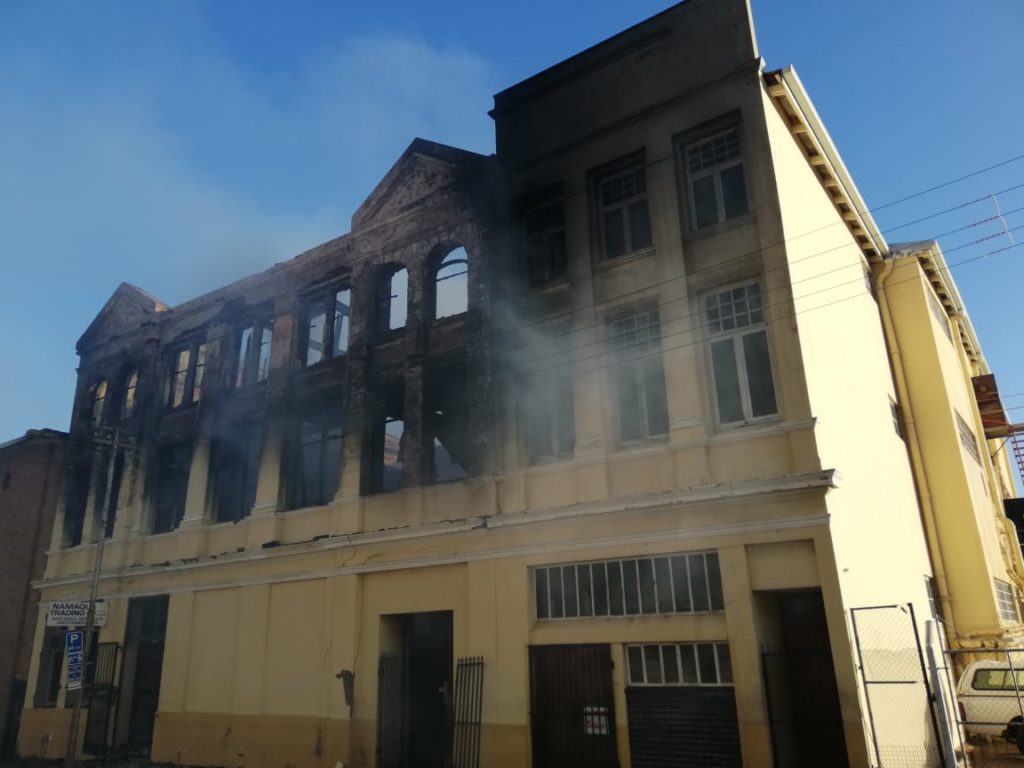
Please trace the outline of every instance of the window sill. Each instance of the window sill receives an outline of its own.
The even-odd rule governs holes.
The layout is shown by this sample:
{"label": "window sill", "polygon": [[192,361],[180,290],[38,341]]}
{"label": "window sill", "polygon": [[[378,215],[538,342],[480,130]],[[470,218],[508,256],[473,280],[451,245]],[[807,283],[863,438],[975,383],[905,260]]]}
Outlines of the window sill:
{"label": "window sill", "polygon": [[537,282],[527,281],[527,287],[531,290],[540,293],[552,293],[567,288],[571,285],[568,274],[542,282]]}
{"label": "window sill", "polygon": [[783,421],[781,415],[777,414],[741,422],[735,422],[727,424],[716,423],[716,432],[719,434],[728,434],[736,431],[755,430],[760,427],[771,427]]}
{"label": "window sill", "polygon": [[687,228],[683,234],[683,238],[690,241],[703,239],[717,235],[756,222],[757,218],[753,211],[700,229]]}
{"label": "window sill", "polygon": [[612,258],[607,258],[601,255],[597,256],[594,261],[594,267],[595,271],[611,270],[620,265],[631,263],[649,257],[656,255],[657,251],[655,245],[641,250],[635,251]]}
{"label": "window sill", "polygon": [[617,453],[639,453],[649,449],[663,447],[669,443],[669,435],[665,434],[643,439],[637,439],[625,441],[621,441],[617,443],[615,449]]}

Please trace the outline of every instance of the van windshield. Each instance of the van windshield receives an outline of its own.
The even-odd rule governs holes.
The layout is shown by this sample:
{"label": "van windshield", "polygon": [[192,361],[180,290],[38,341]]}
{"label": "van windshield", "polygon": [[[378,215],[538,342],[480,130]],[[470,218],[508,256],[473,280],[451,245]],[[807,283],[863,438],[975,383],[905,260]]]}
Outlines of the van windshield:
{"label": "van windshield", "polygon": [[[975,672],[972,682],[972,688],[976,690],[1005,690],[1010,691],[1019,690],[1024,692],[1024,670],[1015,670],[1013,674],[1007,669],[992,668],[994,669],[980,669]],[[1014,675],[1016,679],[1016,690],[1014,684]]]}

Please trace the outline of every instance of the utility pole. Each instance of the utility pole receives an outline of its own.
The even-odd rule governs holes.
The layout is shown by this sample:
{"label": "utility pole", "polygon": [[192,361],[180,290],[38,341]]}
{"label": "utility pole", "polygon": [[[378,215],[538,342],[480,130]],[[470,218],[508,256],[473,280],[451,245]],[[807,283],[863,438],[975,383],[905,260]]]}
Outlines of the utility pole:
{"label": "utility pole", "polygon": [[107,520],[116,512],[117,499],[113,497],[112,488],[119,447],[123,450],[120,427],[108,428],[113,434],[112,440],[97,434],[92,441],[93,446],[111,446],[107,469],[106,488],[103,507],[100,511],[99,534],[92,572],[83,647],[83,674],[82,685],[70,718],[64,768],[74,768],[82,706],[90,686],[89,677],[89,662],[92,649],[98,586],[101,571],[106,535]]}

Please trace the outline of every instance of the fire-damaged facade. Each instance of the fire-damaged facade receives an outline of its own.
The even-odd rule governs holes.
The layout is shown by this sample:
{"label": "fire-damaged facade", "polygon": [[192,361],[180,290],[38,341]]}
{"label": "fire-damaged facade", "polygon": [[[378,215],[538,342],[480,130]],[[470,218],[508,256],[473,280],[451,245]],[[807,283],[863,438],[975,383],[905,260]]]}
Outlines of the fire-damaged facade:
{"label": "fire-damaged facade", "polygon": [[[138,747],[159,761],[209,766],[663,766],[866,766],[872,740],[847,611],[857,606],[912,603],[922,616],[949,597],[931,592],[933,569],[907,445],[893,423],[899,401],[880,304],[889,252],[793,70],[768,71],[759,57],[746,0],[688,0],[495,96],[496,153],[488,157],[416,138],[353,217],[350,232],[252,276],[175,307],[122,283],[82,337],[64,492],[41,589],[43,602],[86,598],[99,537],[106,543],[99,589],[108,617],[99,629],[81,738],[86,752]],[[62,633],[41,611],[18,747],[23,755],[63,755],[73,696],[44,682],[60,674]],[[1019,547],[998,564],[1012,601],[1020,584]],[[959,410],[967,426],[980,418],[970,402]],[[1007,470],[982,451],[992,479]]]}

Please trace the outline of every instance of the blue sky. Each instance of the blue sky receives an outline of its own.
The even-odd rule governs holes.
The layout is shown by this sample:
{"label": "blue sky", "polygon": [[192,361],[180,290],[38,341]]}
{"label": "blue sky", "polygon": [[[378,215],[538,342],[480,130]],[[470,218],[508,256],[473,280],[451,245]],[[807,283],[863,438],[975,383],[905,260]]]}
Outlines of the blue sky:
{"label": "blue sky", "polygon": [[[270,2],[233,0],[87,3],[10,0],[0,4],[0,344],[6,362],[0,382],[0,443],[33,427],[67,428],[75,374],[74,343],[120,281],[127,280],[174,304],[275,263],[348,230],[350,215],[414,136],[420,136],[486,153],[493,150],[492,94],[663,9],[666,2],[591,0],[582,14],[578,3],[532,0],[495,4],[454,0],[425,3]],[[969,7],[949,0],[867,0],[857,3],[753,0],[758,39],[769,68],[795,64],[869,206],[874,207],[1024,152],[1024,88],[1018,50],[1024,7],[1018,0],[981,0]],[[953,269],[1003,394],[1024,393],[1017,306],[1024,272],[1024,246]],[[942,190],[877,212],[884,230],[1024,182],[1024,160]],[[983,202],[887,234],[890,241],[929,238],[993,215],[992,202]],[[1004,245],[1006,240],[959,248],[997,229],[992,222],[941,238],[951,264]],[[1004,211],[1024,206],[1024,187],[998,196]],[[1024,422],[1023,396],[1007,398],[1011,417]],[[1024,225],[1024,212],[1006,216],[1009,227]]]}

